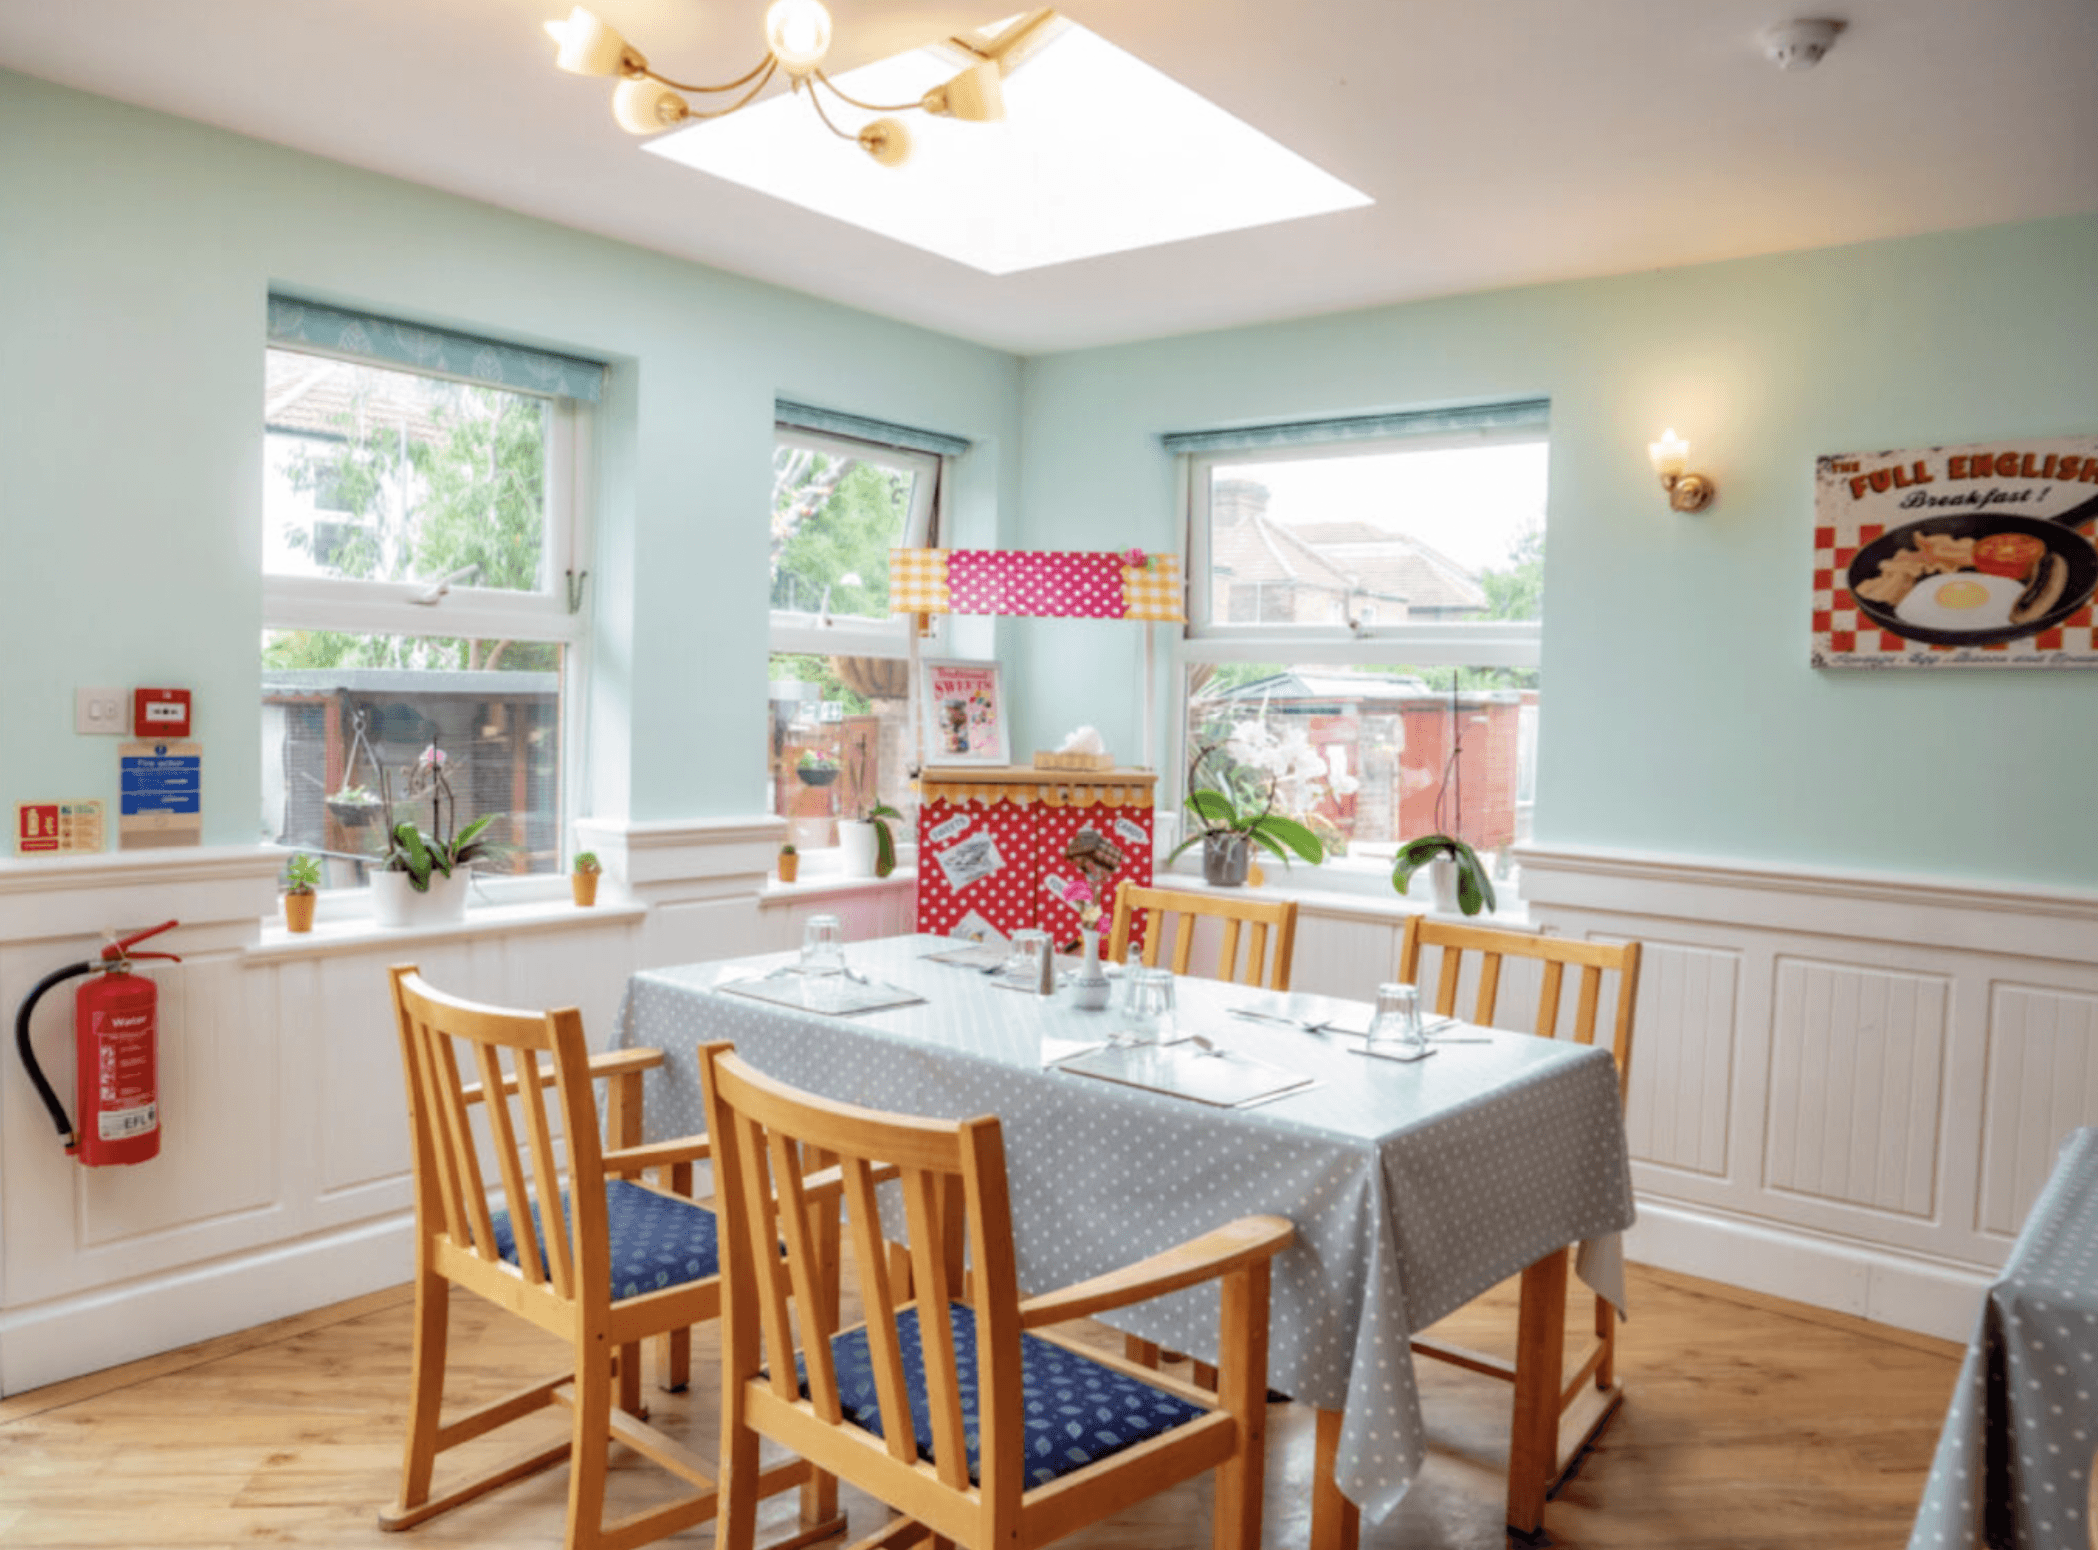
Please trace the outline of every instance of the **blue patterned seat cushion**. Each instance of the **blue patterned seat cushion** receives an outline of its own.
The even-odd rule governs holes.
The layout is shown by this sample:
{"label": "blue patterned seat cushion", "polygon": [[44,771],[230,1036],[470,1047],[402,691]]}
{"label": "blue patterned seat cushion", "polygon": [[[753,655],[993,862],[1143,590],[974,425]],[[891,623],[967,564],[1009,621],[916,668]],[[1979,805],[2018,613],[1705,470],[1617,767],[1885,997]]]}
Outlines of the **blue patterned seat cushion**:
{"label": "blue patterned seat cushion", "polygon": [[[1025,1334],[1021,1335],[1027,1484],[1036,1487],[1203,1416],[1207,1412],[1170,1394],[1053,1343]],[[849,1420],[879,1437],[883,1432],[868,1340],[862,1328],[834,1336],[833,1349],[841,1403]],[[973,1311],[963,1304],[950,1304],[969,1478],[980,1485],[976,1347]],[[933,1440],[916,1309],[903,1312],[897,1322],[916,1443],[922,1458],[933,1459]]]}
{"label": "blue patterned seat cushion", "polygon": [[[715,1214],[702,1206],[658,1193],[622,1179],[610,1179],[605,1184],[612,1296],[616,1300],[712,1277],[719,1271]],[[513,1265],[520,1263],[508,1211],[499,1211],[493,1219],[498,1256]],[[535,1233],[544,1234],[536,1204],[531,1208]],[[564,1220],[570,1205],[565,1192],[561,1200]]]}

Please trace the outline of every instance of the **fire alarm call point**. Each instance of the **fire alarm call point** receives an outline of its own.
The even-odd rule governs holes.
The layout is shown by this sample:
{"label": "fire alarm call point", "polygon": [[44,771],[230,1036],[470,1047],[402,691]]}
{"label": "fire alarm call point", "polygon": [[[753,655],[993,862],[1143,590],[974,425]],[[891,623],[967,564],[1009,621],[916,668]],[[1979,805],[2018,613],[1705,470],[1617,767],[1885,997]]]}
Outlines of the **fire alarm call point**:
{"label": "fire alarm call point", "polygon": [[190,736],[191,710],[191,691],[181,689],[141,688],[135,691],[133,736],[147,740],[185,739]]}

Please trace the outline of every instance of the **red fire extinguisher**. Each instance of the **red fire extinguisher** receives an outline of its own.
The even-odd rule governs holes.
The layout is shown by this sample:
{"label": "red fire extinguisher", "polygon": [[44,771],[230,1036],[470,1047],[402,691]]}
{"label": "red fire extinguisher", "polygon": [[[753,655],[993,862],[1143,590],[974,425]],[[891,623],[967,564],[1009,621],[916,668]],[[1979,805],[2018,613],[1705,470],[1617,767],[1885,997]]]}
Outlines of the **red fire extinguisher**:
{"label": "red fire extinguisher", "polygon": [[[16,1047],[69,1152],[89,1166],[139,1163],[156,1156],[160,1146],[157,1076],[157,988],[153,981],[130,972],[133,960],[147,958],[181,961],[176,954],[129,951],[136,943],[176,927],[174,920],[105,945],[98,958],[68,965],[41,979],[23,1002],[16,1017]],[[82,975],[97,975],[78,992],[75,1005],[76,1095],[81,1117],[77,1130],[37,1062],[30,1040],[31,1013],[41,997],[58,984]]]}

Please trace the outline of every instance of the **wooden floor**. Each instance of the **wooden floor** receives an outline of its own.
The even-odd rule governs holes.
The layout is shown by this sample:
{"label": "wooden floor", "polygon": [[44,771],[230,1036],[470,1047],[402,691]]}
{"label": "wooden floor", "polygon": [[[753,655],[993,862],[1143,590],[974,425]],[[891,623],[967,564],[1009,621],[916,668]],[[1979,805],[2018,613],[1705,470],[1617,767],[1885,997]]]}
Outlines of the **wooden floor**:
{"label": "wooden floor", "polygon": [[[375,1530],[375,1510],[393,1494],[407,1383],[409,1303],[403,1288],[0,1402],[0,1545],[149,1550],[258,1544],[337,1547],[552,1546],[560,1543],[566,1471],[554,1470],[395,1538]],[[1548,1542],[1587,1549],[1669,1546],[1669,1550],[1903,1546],[1957,1369],[1958,1347],[1681,1276],[1633,1267],[1633,1317],[1620,1336],[1628,1403],[1546,1512]],[[1508,1396],[1504,1385],[1421,1363],[1436,1450],[1423,1476],[1388,1523],[1364,1526],[1364,1547],[1501,1547]],[[454,1302],[454,1399],[492,1395],[561,1367],[556,1344],[461,1294]],[[1209,1544],[1207,1481],[1168,1494],[1064,1543],[1110,1550],[1201,1550]],[[1280,1548],[1307,1544],[1311,1419],[1300,1405],[1274,1409],[1265,1542]],[[1438,1331],[1484,1349],[1512,1343],[1513,1282]],[[711,1450],[717,1418],[710,1383],[685,1396],[652,1395],[657,1417]],[[658,1476],[629,1457],[616,1476],[622,1502],[638,1504],[663,1488]],[[855,1536],[882,1522],[881,1510],[847,1492]],[[709,1527],[668,1543],[705,1546]],[[695,1341],[696,1364],[712,1360],[712,1345]],[[783,1528],[792,1499],[770,1509]]]}

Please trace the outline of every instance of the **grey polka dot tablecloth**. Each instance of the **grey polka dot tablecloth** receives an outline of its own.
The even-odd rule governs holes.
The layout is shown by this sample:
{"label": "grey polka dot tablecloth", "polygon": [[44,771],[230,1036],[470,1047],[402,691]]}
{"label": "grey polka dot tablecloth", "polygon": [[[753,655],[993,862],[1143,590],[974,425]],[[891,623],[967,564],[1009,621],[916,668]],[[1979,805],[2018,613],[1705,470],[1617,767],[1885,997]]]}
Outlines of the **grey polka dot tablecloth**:
{"label": "grey polka dot tablecloth", "polygon": [[[948,1119],[996,1113],[1004,1124],[1020,1284],[1034,1294],[1114,1269],[1249,1213],[1276,1213],[1294,1221],[1298,1242],[1274,1263],[1270,1382],[1303,1402],[1343,1413],[1336,1482],[1375,1521],[1395,1505],[1420,1467],[1426,1444],[1408,1337],[1556,1247],[1579,1242],[1578,1274],[1623,1308],[1621,1232],[1635,1216],[1616,1078],[1609,1052],[1503,1032],[1480,1044],[1448,1045],[1417,1065],[1363,1058],[1348,1040],[1231,1018],[1225,1009],[1258,993],[1200,979],[1179,982],[1180,1022],[1224,1047],[1314,1078],[1314,1085],[1254,1108],[1227,1110],[1044,1067],[1106,1037],[1116,1016],[1001,988],[976,971],[923,961],[944,939],[906,936],[851,947],[855,970],[924,995],[925,1003],[842,1019],[801,1012],[713,988],[791,960],[783,955],[644,972],[630,981],[616,1038],[665,1050],[667,1067],[650,1074],[646,1105],[651,1139],[704,1129],[695,1047],[704,1040],[731,1039],[748,1061],[785,1081],[839,1101]],[[1117,1328],[1208,1360],[1214,1358],[1218,1308],[1213,1286],[1115,1313]]]}
{"label": "grey polka dot tablecloth", "polygon": [[2098,1127],[2074,1131],[2020,1233],[2001,1277],[1991,1287],[1962,1367],[1910,1541],[1911,1550],[1985,1546],[1998,1550],[2086,1550],[2089,1472],[2098,1442]]}

